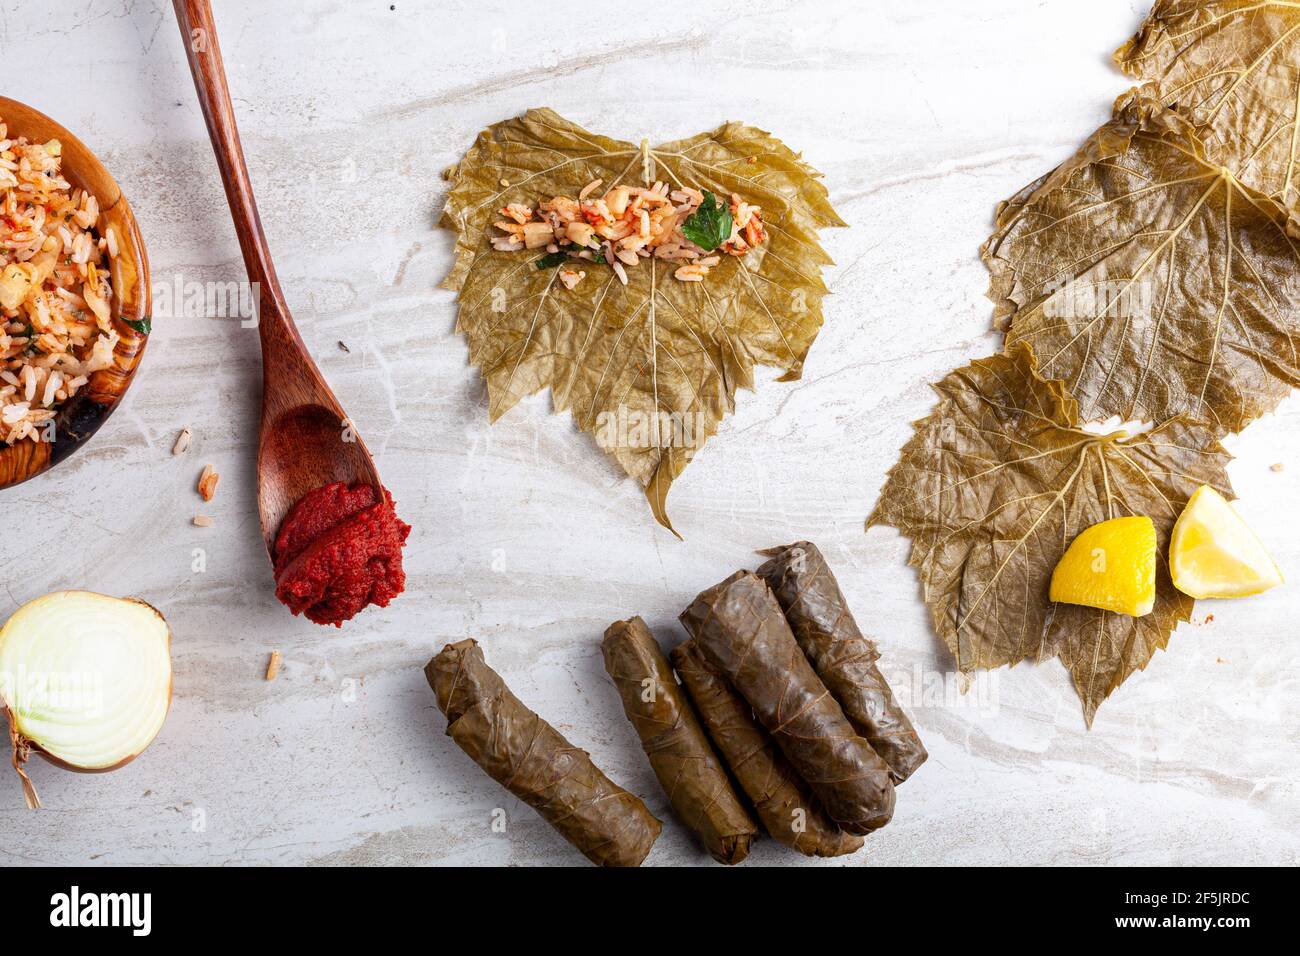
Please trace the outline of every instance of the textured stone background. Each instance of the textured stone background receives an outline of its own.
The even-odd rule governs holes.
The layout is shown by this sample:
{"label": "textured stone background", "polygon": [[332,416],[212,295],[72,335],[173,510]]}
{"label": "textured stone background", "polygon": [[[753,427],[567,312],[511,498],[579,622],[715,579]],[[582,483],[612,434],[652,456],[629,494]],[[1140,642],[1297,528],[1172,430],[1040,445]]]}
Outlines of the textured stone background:
{"label": "textured stone background", "polygon": [[[87,449],[49,475],[4,493],[3,577],[7,609],[56,587],[142,595],[165,611],[175,629],[175,702],[164,732],[141,760],[110,776],[74,776],[35,760],[31,772],[48,808],[25,812],[16,777],[0,775],[0,862],[19,863],[568,863],[581,860],[527,809],[504,795],[448,741],[420,667],[445,642],[474,635],[516,691],[662,815],[668,810],[600,664],[598,638],[609,621],[640,612],[667,642],[688,599],[771,545],[804,536],[821,543],[916,720],[933,756],[901,793],[895,820],[848,863],[1300,863],[1300,667],[1295,586],[1247,602],[1198,607],[1195,621],[1103,707],[1090,734],[1064,670],[1055,662],[980,675],[964,697],[929,626],[900,537],[861,526],[911,421],[930,408],[929,381],[994,348],[978,250],[997,201],[1070,154],[1126,86],[1107,58],[1146,13],[1145,0],[891,4],[800,2],[661,5],[654,16],[591,18],[537,3],[216,0],[218,27],[263,220],[301,333],[369,443],[413,533],[407,555],[408,595],[337,633],[293,619],[275,602],[255,520],[253,467],[259,363],[255,334],[226,319],[160,319],[130,398]],[[485,124],[546,104],[588,127],[626,138],[676,139],[735,117],[774,131],[826,173],[833,201],[853,227],[824,236],[834,260],[826,325],[797,384],[762,381],[675,487],[670,505],[684,544],[655,527],[639,491],[540,396],[488,427],[483,387],[454,331],[453,296],[434,287],[449,263],[449,237],[433,228],[444,190],[438,175]],[[3,0],[0,6],[2,92],[50,112],[107,160],[139,214],[158,282],[240,280],[243,268],[171,11],[161,0],[103,0],[56,4]],[[1240,504],[1292,580],[1300,576],[1292,521],[1300,476],[1300,406],[1293,400],[1232,443]],[[194,528],[196,474],[209,461],[223,474],[211,529]],[[680,825],[669,824],[649,863],[707,863]],[[804,864],[768,841],[751,858],[758,864]],[[185,424],[196,432],[189,454],[173,459],[170,444]],[[271,648],[286,658],[279,681],[261,680]],[[487,829],[495,806],[509,811],[507,836]],[[207,572],[192,572],[193,548],[206,551]]]}

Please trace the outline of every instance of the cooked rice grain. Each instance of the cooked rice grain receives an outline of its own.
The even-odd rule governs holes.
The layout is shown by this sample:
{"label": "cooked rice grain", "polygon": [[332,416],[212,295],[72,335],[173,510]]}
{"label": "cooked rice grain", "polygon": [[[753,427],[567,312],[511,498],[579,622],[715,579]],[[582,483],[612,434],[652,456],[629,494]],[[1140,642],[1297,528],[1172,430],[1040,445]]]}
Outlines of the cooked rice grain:
{"label": "cooked rice grain", "polygon": [[[603,180],[597,178],[583,186],[576,199],[558,195],[533,207],[515,201],[502,207],[494,227],[505,234],[489,237],[493,250],[505,252],[536,250],[551,254],[563,252],[576,259],[609,264],[622,284],[628,284],[627,268],[637,266],[645,257],[686,263],[672,273],[680,281],[701,281],[721,260],[688,240],[681,227],[705,200],[703,191],[688,187],[673,188],[660,180],[648,187],[616,184],[598,196]],[[729,198],[733,225],[729,237],[717,247],[717,252],[740,257],[767,240],[760,209],[733,193]],[[578,284],[577,271],[569,270],[570,278],[561,277],[562,284],[571,289]]]}
{"label": "cooked rice grain", "polygon": [[102,238],[95,234],[100,212],[96,196],[75,188],[61,175],[61,144],[56,140],[33,144],[24,137],[12,137],[0,117],[0,441],[11,444],[27,438],[42,439],[42,428],[54,418],[54,409],[88,383],[91,374],[110,365],[118,336],[112,327],[109,264],[119,253],[118,239],[110,228]]}

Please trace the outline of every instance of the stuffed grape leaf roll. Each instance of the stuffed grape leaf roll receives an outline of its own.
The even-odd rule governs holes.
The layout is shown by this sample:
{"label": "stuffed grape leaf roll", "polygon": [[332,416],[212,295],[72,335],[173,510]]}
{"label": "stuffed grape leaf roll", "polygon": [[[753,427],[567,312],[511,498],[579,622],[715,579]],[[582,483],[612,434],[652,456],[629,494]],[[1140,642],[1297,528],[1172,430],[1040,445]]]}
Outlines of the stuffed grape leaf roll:
{"label": "stuffed grape leaf roll", "polygon": [[820,799],[828,815],[846,832],[863,835],[885,825],[892,816],[895,797],[888,766],[854,729],[797,644],[777,600],[763,580],[750,572],[740,572],[699,595],[680,618],[703,652],[753,708],[756,716],[794,767]]}
{"label": "stuffed grape leaf roll", "polygon": [[755,719],[752,710],[714,666],[707,661],[693,640],[684,641],[671,651],[672,662],[702,722],[767,832],[777,841],[809,856],[832,857],[853,853],[863,845],[863,838],[843,832],[825,813],[818,800]]}
{"label": "stuffed grape leaf roll", "polygon": [[605,666],[621,697],[624,711],[638,734],[644,750],[679,819],[697,835],[714,860],[728,865],[739,863],[748,855],[757,827],[735,792],[727,773],[653,635],[639,616],[612,624],[605,632],[602,647]]}
{"label": "stuffed grape leaf roll", "polygon": [[638,866],[647,855],[662,826],[638,797],[622,789],[596,767],[586,752],[576,747],[511,693],[499,675],[487,665],[477,641],[465,640],[447,646],[426,665],[425,675],[448,722],[447,733],[490,776],[531,807],[592,862],[602,866]]}
{"label": "stuffed grape leaf roll", "polygon": [[912,724],[875,663],[880,654],[875,644],[862,634],[831,569],[815,544],[804,541],[760,552],[771,557],[755,572],[766,581],[783,609],[795,639],[856,730],[889,765],[894,785],[904,782],[929,756]]}

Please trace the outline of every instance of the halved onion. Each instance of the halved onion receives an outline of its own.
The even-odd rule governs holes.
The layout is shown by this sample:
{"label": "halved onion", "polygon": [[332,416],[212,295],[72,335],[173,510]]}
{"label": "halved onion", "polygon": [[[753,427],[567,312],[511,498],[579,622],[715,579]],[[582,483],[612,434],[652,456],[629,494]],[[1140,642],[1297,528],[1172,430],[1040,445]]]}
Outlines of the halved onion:
{"label": "halved onion", "polygon": [[167,716],[171,695],[170,629],[160,612],[135,598],[121,599],[85,591],[58,591],[30,601],[15,612],[0,630],[0,705],[8,719],[14,767],[22,778],[28,807],[41,805],[22,765],[32,751],[56,764],[75,771],[102,772],[119,768],[145,749],[155,738]]}

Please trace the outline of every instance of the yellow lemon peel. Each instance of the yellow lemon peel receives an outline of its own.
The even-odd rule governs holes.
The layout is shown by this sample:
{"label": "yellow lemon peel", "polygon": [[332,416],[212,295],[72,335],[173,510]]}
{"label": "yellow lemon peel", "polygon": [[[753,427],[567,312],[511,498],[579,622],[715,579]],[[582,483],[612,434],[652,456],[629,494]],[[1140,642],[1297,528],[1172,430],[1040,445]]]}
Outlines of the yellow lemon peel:
{"label": "yellow lemon peel", "polygon": [[1056,565],[1051,579],[1050,596],[1051,601],[1082,605],[1134,616],[1142,616],[1151,612],[1154,606],[1157,538],[1153,522],[1146,516],[1132,516],[1108,520],[1089,526],[1074,539]]}
{"label": "yellow lemon peel", "polygon": [[1195,598],[1235,598],[1257,594],[1283,583],[1282,575],[1258,538],[1228,501],[1208,485],[1203,485],[1192,495],[1174,527],[1169,548],[1170,570],[1175,588]]}

